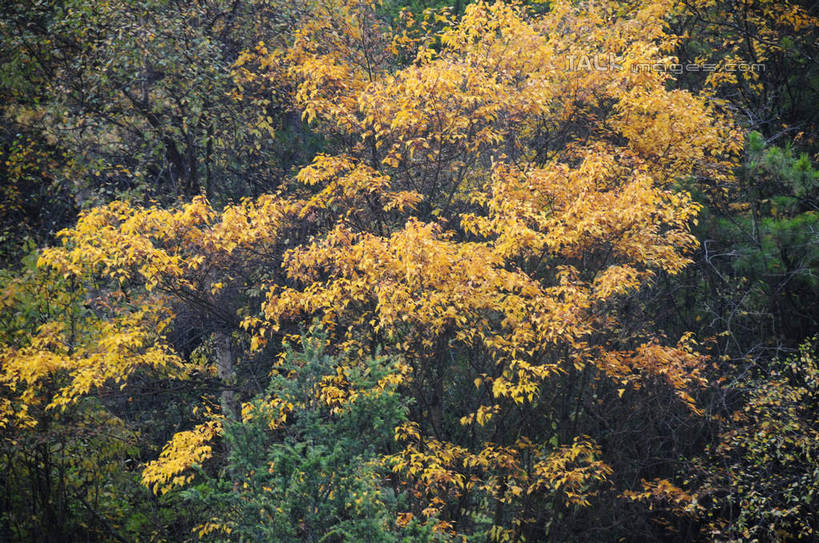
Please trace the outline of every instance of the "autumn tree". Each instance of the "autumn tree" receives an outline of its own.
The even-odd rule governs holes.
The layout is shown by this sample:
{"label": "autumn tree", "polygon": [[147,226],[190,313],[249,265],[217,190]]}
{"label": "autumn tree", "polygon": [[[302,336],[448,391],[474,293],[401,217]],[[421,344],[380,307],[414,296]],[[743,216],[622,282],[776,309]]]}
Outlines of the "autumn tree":
{"label": "autumn tree", "polygon": [[[246,502],[272,509],[258,529],[277,534],[285,518],[297,525],[287,535],[301,541],[345,506],[326,494],[321,515],[276,486],[295,477],[301,488],[325,494],[341,481],[355,480],[354,491],[370,492],[351,528],[385,527],[380,504],[388,487],[396,498],[389,507],[398,525],[442,538],[502,541],[649,539],[670,536],[654,525],[643,495],[685,496],[668,478],[675,474],[679,456],[690,452],[690,422],[702,413],[694,397],[704,383],[705,360],[692,333],[668,337],[637,302],[657,278],[681,273],[698,244],[690,229],[701,209],[683,185],[730,187],[742,142],[728,117],[706,98],[673,87],[673,74],[639,67],[673,59],[677,39],[668,28],[676,6],[667,1],[574,3],[559,1],[539,10],[515,3],[471,3],[457,19],[447,10],[389,18],[373,2],[334,0],[309,5],[291,42],[281,47],[250,46],[234,65],[240,85],[268,88],[273,73],[291,78],[296,106],[327,146],[275,192],[215,209],[204,197],[170,208],[116,202],[89,210],[40,259],[44,269],[83,286],[89,299],[114,297],[116,311],[69,349],[66,329],[45,323],[24,344],[4,348],[2,380],[20,411],[38,393],[45,411],[66,408],[117,385],[130,386],[141,371],[157,372],[156,382],[185,379],[202,385],[190,419],[143,471],[142,481],[161,496],[187,496],[206,505],[227,492],[238,508],[199,528],[207,532],[252,528]],[[350,439],[349,415],[386,389],[403,409],[377,408],[373,416],[391,412],[372,450],[320,456],[330,439]],[[298,367],[278,347],[311,323],[327,333],[327,357]],[[237,452],[237,439],[262,423],[269,427],[254,438],[254,456]],[[299,479],[293,473],[311,458],[327,482]],[[368,465],[352,471],[340,458]],[[375,383],[367,372],[384,373]],[[386,356],[388,367],[372,366]]]}
{"label": "autumn tree", "polygon": [[[459,23],[442,31],[431,44],[421,44],[412,66],[394,71],[364,36],[357,50],[325,50],[326,39],[296,41],[297,67],[303,79],[297,94],[309,119],[316,118],[332,132],[358,134],[360,141],[341,156],[321,156],[297,178],[320,189],[309,201],[309,212],[317,217],[342,217],[327,236],[287,253],[284,267],[294,284],[272,289],[264,313],[275,324],[317,313],[342,345],[365,353],[376,347],[404,358],[410,369],[411,423],[396,433],[406,449],[387,460],[421,499],[411,514],[438,517],[443,528],[469,533],[484,530],[496,538],[572,533],[563,511],[577,511],[618,476],[599,447],[619,426],[604,415],[612,403],[662,382],[695,411],[688,389],[699,381],[700,360],[688,338],[666,346],[644,322],[630,320],[626,300],[658,271],[674,273],[683,268],[695,240],[686,230],[698,208],[685,193],[670,191],[674,181],[692,175],[717,181],[729,180],[727,156],[738,151],[737,137],[703,101],[683,91],[666,90],[667,74],[632,69],[672,50],[663,19],[671,6],[655,3],[637,5],[627,12],[607,4],[583,11],[559,2],[543,17],[529,17],[523,8],[501,4],[469,6]],[[573,70],[568,58],[596,57],[604,51],[621,66],[601,71]],[[350,38],[358,38],[356,22],[367,16],[367,4],[340,5]],[[466,399],[461,391],[476,387]],[[618,440],[609,447],[629,446]]]}

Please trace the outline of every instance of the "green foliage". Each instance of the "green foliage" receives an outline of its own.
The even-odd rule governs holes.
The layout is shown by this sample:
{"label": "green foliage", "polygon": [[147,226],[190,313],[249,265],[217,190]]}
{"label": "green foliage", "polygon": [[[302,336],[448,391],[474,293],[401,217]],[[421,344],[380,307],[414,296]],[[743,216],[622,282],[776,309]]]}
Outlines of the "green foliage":
{"label": "green foliage", "polygon": [[203,472],[204,482],[182,493],[187,500],[210,511],[211,517],[196,530],[203,540],[231,541],[330,542],[381,542],[430,540],[433,536],[412,523],[405,527],[398,527],[394,519],[402,498],[389,483],[378,459],[393,448],[392,429],[406,418],[407,402],[392,386],[380,389],[377,383],[392,372],[392,361],[383,357],[362,361],[345,373],[346,383],[363,392],[339,409],[331,410],[317,392],[324,380],[337,376],[342,367],[339,360],[325,353],[326,335],[319,333],[302,339],[301,350],[288,349],[264,393],[245,405],[243,421],[224,421],[225,445],[228,451],[226,464],[215,477]]}
{"label": "green foliage", "polygon": [[796,157],[790,145],[783,148],[767,146],[761,134],[757,132],[750,132],[748,136],[747,149],[747,159],[749,174],[770,179],[772,176],[774,185],[777,178],[792,192],[793,196],[803,201],[802,206],[816,206],[817,190],[819,186],[819,172],[813,168],[809,157],[805,152]]}
{"label": "green foliage", "polygon": [[[680,281],[674,283],[676,291],[671,307],[675,308],[681,329],[696,329],[701,337],[718,337],[718,353],[740,361],[747,356],[771,358],[784,350],[793,349],[819,328],[819,171],[808,155],[796,152],[790,145],[780,147],[767,144],[759,133],[751,132],[747,138],[744,163],[738,174],[736,183],[715,194],[700,192],[698,199],[705,204],[696,233],[701,246],[697,269],[690,269]],[[672,320],[668,318],[668,327],[673,330]]]}
{"label": "green foliage", "polygon": [[806,154],[795,156],[790,148],[766,147],[759,133],[750,133],[748,141],[746,166],[743,178],[750,210],[733,221],[734,229],[723,221],[722,232],[736,235],[734,245],[737,257],[733,264],[735,272],[753,286],[752,294],[754,302],[774,314],[776,331],[794,344],[819,327],[819,316],[817,312],[819,273],[819,171],[815,169]]}

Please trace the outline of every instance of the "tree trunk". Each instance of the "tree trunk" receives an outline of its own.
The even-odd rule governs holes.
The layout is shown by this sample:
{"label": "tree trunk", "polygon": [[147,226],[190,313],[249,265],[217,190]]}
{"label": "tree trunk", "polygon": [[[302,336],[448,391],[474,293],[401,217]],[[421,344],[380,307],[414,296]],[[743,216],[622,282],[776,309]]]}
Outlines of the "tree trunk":
{"label": "tree trunk", "polygon": [[221,394],[221,406],[224,415],[235,420],[238,416],[235,393],[233,389],[235,384],[234,363],[232,348],[229,334],[220,331],[215,334],[217,357],[218,376],[225,387]]}

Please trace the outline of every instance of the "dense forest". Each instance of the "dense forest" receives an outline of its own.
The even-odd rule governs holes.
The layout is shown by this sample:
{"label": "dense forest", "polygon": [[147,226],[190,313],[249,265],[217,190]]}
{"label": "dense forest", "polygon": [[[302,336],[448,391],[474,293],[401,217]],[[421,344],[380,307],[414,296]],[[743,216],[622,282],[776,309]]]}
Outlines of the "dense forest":
{"label": "dense forest", "polygon": [[6,0],[0,17],[0,542],[141,542],[819,542],[819,3],[797,0]]}

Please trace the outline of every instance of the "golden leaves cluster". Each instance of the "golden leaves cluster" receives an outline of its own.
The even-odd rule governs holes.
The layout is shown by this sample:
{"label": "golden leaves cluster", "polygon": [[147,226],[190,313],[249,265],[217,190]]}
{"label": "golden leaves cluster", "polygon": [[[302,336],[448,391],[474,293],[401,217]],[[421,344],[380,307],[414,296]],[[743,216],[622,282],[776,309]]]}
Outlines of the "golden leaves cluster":
{"label": "golden leaves cluster", "polygon": [[212,419],[204,423],[197,425],[194,429],[176,433],[167,445],[163,449],[158,459],[149,463],[143,471],[142,476],[142,482],[156,493],[164,494],[175,487],[183,486],[192,480],[193,476],[188,470],[195,465],[200,465],[212,455],[211,440],[222,433],[222,422],[218,419]]}

